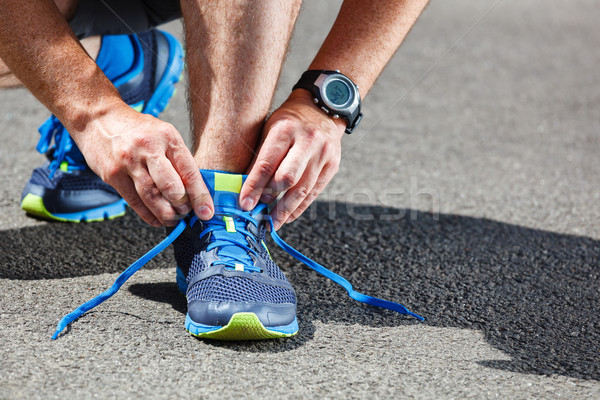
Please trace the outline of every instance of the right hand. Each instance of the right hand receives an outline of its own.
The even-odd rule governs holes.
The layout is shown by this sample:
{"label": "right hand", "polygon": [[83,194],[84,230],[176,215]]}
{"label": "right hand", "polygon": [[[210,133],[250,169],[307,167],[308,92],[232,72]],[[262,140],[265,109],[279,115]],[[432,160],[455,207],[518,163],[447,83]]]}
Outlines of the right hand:
{"label": "right hand", "polygon": [[155,227],[175,225],[182,216],[193,210],[200,219],[206,220],[212,217],[214,208],[211,197],[204,183],[196,163],[178,131],[172,125],[149,115],[139,113],[123,103],[123,106],[112,107],[111,111],[89,123],[81,133],[75,138],[90,168],[105,182],[114,188],[145,222]]}

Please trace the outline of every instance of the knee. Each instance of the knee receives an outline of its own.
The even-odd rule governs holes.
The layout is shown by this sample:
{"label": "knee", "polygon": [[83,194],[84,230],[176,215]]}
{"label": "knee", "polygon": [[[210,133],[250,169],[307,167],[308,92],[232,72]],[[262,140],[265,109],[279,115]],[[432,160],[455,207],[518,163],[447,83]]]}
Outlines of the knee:
{"label": "knee", "polygon": [[54,0],[57,7],[62,16],[68,21],[72,19],[78,6],[79,0]]}

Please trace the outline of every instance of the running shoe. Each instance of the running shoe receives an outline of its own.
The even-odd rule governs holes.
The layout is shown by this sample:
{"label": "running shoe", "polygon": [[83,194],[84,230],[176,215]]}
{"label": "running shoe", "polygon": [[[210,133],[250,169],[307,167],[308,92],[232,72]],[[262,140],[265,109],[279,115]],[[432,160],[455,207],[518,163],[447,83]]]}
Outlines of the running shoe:
{"label": "running shoe", "polygon": [[296,294],[283,273],[271,258],[266,245],[266,205],[261,205],[249,212],[239,208],[238,196],[245,177],[239,174],[202,170],[203,178],[213,198],[215,209],[214,217],[208,221],[202,221],[194,216],[188,218],[186,229],[174,243],[174,251],[177,264],[177,281],[179,289],[186,294],[188,305],[185,327],[194,336],[205,338],[228,340],[268,339],[294,336],[298,330],[296,315]]}
{"label": "running shoe", "polygon": [[[47,157],[47,162],[34,170],[21,195],[21,207],[29,214],[46,219],[67,222],[89,222],[115,218],[124,215],[126,203],[112,187],[101,180],[87,165],[82,154],[62,123],[53,114],[39,129],[41,137],[36,149]],[[137,35],[104,36],[103,42],[125,40],[131,43],[133,50],[133,63],[129,69],[112,80],[124,101],[136,110],[156,117],[164,110],[175,91],[175,85],[180,79],[183,68],[183,50],[178,40],[168,33],[156,30],[151,30]],[[112,57],[102,69],[105,73],[121,60],[117,57]]]}

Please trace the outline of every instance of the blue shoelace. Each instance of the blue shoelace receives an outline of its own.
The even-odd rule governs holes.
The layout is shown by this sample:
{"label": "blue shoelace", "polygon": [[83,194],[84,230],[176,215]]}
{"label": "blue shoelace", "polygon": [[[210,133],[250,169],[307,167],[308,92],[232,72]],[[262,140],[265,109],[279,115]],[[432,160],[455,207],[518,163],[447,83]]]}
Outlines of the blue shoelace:
{"label": "blue shoelace", "polygon": [[[181,220],[172,232],[162,241],[128,267],[115,281],[109,289],[78,307],[73,311],[62,318],[59,322],[56,330],[52,337],[53,340],[57,339],[58,335],[71,323],[87,312],[104,302],[114,295],[129,278],[149,261],[172,243],[184,230],[186,226],[185,220]],[[352,299],[363,303],[390,310],[406,315],[411,316],[423,322],[424,318],[410,311],[401,304],[365,295],[354,290],[352,286],[347,280],[300,253],[285,242],[275,231],[271,216],[265,215],[264,217],[269,224],[271,229],[270,235],[274,242],[291,255],[312,269],[343,287]],[[258,225],[255,217],[267,206],[260,203],[252,212],[245,212],[233,208],[225,207],[219,210],[219,214],[234,215]],[[200,236],[211,233],[215,236],[221,236],[216,233],[222,231],[225,226],[219,222],[214,222],[218,218],[213,218]],[[215,237],[209,246],[217,247],[222,246],[235,246],[239,245],[237,238],[233,239]],[[224,257],[223,264],[230,266],[235,266],[236,261],[241,261],[237,254]],[[190,224],[196,223],[197,219],[190,220]],[[244,262],[244,267],[248,269],[248,264]],[[252,252],[245,243],[243,246]]]}
{"label": "blue shoelace", "polygon": [[50,173],[49,177],[52,178],[57,169],[66,161],[70,170],[76,169],[81,170],[86,168],[85,164],[80,160],[73,158],[70,153],[75,145],[72,139],[66,129],[54,114],[53,115],[40,126],[39,131],[41,135],[40,139],[36,148],[37,151],[43,154],[48,151],[54,138],[55,148],[49,167]]}
{"label": "blue shoelace", "polygon": [[[210,251],[216,248],[219,259],[211,265],[224,265],[230,269],[234,269],[239,266],[243,267],[244,271],[249,272],[259,272],[260,268],[253,266],[253,261],[249,254],[258,255],[254,249],[248,246],[247,237],[252,237],[252,234],[246,230],[247,222],[253,223],[255,226],[259,226],[259,222],[256,217],[261,216],[261,212],[265,207],[261,205],[249,213],[230,207],[218,207],[214,217],[210,220],[204,222],[205,229],[199,235],[200,238],[209,235],[209,244],[205,251]],[[200,220],[195,216],[190,219],[190,227]]]}

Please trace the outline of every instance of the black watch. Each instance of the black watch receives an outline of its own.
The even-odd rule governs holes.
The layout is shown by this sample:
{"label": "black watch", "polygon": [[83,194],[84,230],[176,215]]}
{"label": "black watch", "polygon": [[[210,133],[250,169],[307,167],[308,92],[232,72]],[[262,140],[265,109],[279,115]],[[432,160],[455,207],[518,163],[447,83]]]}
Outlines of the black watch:
{"label": "black watch", "polygon": [[363,116],[361,112],[361,100],[358,88],[349,78],[338,71],[322,70],[308,70],[302,74],[300,79],[293,88],[293,90],[300,88],[307,90],[312,94],[314,103],[326,113],[334,118],[342,118],[346,120],[347,124],[345,132],[351,134],[361,120]]}

